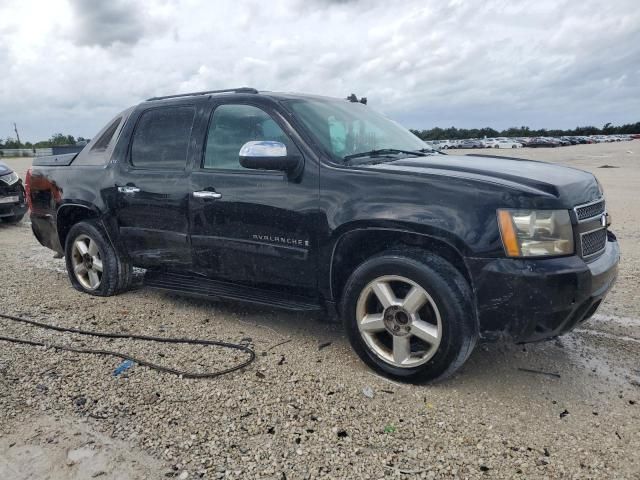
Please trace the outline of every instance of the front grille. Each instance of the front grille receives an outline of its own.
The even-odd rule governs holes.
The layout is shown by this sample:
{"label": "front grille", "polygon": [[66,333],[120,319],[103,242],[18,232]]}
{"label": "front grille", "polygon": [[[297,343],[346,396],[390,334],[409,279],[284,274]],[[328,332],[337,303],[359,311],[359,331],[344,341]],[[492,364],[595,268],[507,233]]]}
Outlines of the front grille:
{"label": "front grille", "polygon": [[20,188],[19,190],[18,184],[14,184],[10,186],[8,186],[4,183],[0,183],[0,196],[6,196],[19,194]]}
{"label": "front grille", "polygon": [[605,203],[604,199],[594,203],[576,207],[575,210],[578,220],[581,221],[601,215],[605,212]]}
{"label": "front grille", "polygon": [[1,182],[0,183],[0,197],[15,196],[17,195],[19,198],[19,203],[25,203],[25,196],[23,187],[21,183],[17,182],[9,186]]}
{"label": "front grille", "polygon": [[9,187],[5,185],[0,184],[0,197],[7,197],[11,195],[17,195],[19,194],[19,190],[17,187],[17,185],[13,185]]}
{"label": "front grille", "polygon": [[607,238],[607,232],[605,228],[603,228],[598,230],[586,233],[581,235],[581,240],[582,256],[585,257],[591,256],[600,252],[605,249]]}

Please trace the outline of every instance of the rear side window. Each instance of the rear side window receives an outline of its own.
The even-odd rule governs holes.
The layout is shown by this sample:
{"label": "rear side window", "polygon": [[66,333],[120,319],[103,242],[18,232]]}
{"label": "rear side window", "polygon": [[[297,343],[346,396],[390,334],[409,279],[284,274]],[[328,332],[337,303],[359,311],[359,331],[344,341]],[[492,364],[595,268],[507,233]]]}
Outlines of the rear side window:
{"label": "rear side window", "polygon": [[99,151],[104,151],[107,147],[111,141],[123,117],[120,117],[115,120],[112,123],[96,142],[91,149],[92,152]]}
{"label": "rear side window", "polygon": [[155,108],[145,111],[139,119],[133,137],[131,151],[131,162],[133,166],[140,168],[183,170],[187,162],[187,154],[195,113],[194,107],[188,106]]}

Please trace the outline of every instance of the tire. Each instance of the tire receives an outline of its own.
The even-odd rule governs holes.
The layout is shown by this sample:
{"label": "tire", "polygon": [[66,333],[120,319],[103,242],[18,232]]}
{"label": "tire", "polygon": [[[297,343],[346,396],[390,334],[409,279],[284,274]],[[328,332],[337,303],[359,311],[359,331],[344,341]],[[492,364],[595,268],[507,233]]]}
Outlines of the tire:
{"label": "tire", "polygon": [[[441,257],[421,250],[391,250],[366,260],[352,273],[345,286],[341,303],[341,313],[344,326],[353,349],[367,365],[386,376],[402,381],[420,383],[445,379],[459,369],[472,352],[478,339],[478,330],[470,286],[458,270]],[[385,283],[390,287],[391,295],[387,308],[379,299],[380,283]],[[424,301],[419,309],[409,307],[409,296],[407,292],[415,292]],[[420,305],[420,301],[415,301],[413,305]],[[370,320],[363,320],[365,314]],[[422,338],[431,339],[427,343]],[[396,344],[399,352],[396,357]],[[420,287],[426,296],[420,292]]]}
{"label": "tire", "polygon": [[2,218],[6,223],[15,224],[20,223],[24,217],[25,214],[18,214],[20,215],[15,215],[7,217]]}
{"label": "tire", "polygon": [[69,278],[74,288],[82,292],[97,296],[112,296],[129,288],[132,277],[132,269],[130,264],[114,249],[101,225],[96,221],[84,221],[76,224],[70,230],[65,243],[65,256],[66,266]]}

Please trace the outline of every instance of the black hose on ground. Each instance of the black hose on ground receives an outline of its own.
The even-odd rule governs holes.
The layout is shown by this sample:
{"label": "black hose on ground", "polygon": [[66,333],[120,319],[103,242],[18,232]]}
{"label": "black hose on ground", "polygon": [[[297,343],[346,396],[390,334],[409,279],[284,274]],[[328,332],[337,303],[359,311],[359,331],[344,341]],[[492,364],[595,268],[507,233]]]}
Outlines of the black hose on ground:
{"label": "black hose on ground", "polygon": [[18,344],[47,347],[70,352],[113,356],[132,361],[140,365],[162,372],[178,375],[184,378],[200,379],[215,378],[245,368],[255,360],[255,352],[250,348],[244,345],[211,340],[147,336],[141,335],[124,334],[97,332],[73,328],[62,327],[48,324],[25,318],[0,313],[0,317],[12,321],[18,322],[45,329],[61,332],[105,338],[138,340],[163,343],[214,346],[238,350],[247,353],[250,358],[238,364],[223,370],[205,373],[196,373],[178,370],[163,366],[119,352],[104,350],[71,347],[43,342],[3,336],[0,335],[0,340]]}

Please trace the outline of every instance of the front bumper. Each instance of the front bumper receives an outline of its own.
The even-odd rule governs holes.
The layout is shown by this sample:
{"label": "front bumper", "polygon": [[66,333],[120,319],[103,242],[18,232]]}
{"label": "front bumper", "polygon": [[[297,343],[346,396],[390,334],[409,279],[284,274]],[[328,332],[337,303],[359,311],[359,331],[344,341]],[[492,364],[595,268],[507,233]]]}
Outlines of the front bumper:
{"label": "front bumper", "polygon": [[22,186],[21,181],[11,186],[2,185],[0,181],[0,198],[18,197],[18,201],[14,201],[9,203],[0,202],[0,218],[17,216],[25,214],[28,208],[26,201],[24,189]]}
{"label": "front bumper", "polygon": [[588,263],[576,256],[537,260],[507,259],[489,259],[471,258],[467,259],[473,281],[481,336],[484,340],[510,339],[516,342],[532,342],[554,337],[565,333],[592,316],[616,280],[620,253],[619,247],[614,235],[609,233],[605,251],[600,257]]}
{"label": "front bumper", "polygon": [[9,217],[13,217],[23,215],[27,212],[27,206],[18,204],[8,205],[4,205],[0,204],[0,218]]}

